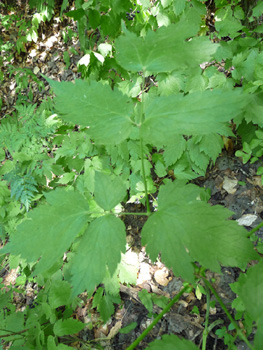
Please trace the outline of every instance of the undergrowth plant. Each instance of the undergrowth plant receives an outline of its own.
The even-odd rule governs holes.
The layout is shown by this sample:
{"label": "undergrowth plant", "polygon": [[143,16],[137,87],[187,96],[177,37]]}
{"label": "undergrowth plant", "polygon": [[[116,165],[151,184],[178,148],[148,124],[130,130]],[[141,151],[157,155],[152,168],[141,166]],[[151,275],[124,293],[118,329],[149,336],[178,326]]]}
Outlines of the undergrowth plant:
{"label": "undergrowth plant", "polygon": [[[100,3],[76,1],[79,8],[72,16],[80,15],[84,22],[86,11],[93,11],[96,23],[109,28],[114,12],[119,20],[114,30],[114,40],[99,47],[100,53],[86,52],[87,66],[91,64],[85,75],[85,79],[72,82],[58,82],[45,77],[55,93],[55,113],[43,105],[35,114],[35,106],[18,107],[14,122],[4,124],[0,131],[4,134],[2,146],[9,157],[2,168],[1,201],[5,209],[1,211],[3,238],[8,231],[10,241],[2,250],[2,265],[7,264],[6,254],[10,252],[9,263],[11,268],[19,267],[21,285],[27,281],[38,284],[38,294],[30,306],[22,310],[15,310],[12,300],[14,293],[24,294],[23,289],[11,287],[6,293],[1,289],[0,337],[13,349],[71,349],[76,338],[88,350],[92,341],[84,341],[74,335],[87,326],[72,317],[73,311],[82,301],[77,297],[86,290],[100,314],[103,323],[114,313],[114,305],[121,302],[119,294],[120,283],[135,284],[136,278],[125,260],[126,244],[125,226],[122,219],[126,215],[146,216],[147,220],[141,232],[141,241],[153,262],[159,257],[174,274],[183,278],[186,286],[163,309],[150,326],[128,349],[134,349],[147,333],[184,293],[201,281],[205,289],[208,304],[202,348],[205,349],[209,332],[215,325],[209,325],[209,302],[212,293],[230,321],[235,333],[234,339],[228,342],[229,349],[235,349],[236,337],[241,338],[249,348],[260,350],[263,342],[262,291],[262,260],[247,236],[247,231],[229,218],[233,213],[218,205],[212,207],[208,203],[209,193],[188,181],[204,174],[209,164],[215,161],[223,147],[222,136],[233,136],[230,121],[238,125],[249,123],[260,125],[262,119],[258,112],[262,110],[261,91],[248,88],[249,82],[243,86],[239,85],[245,71],[252,75],[246,62],[255,49],[255,64],[260,64],[256,57],[262,50],[260,42],[251,36],[242,36],[244,13],[238,1],[227,2],[217,1],[219,19],[222,15],[222,23],[216,23],[217,39],[229,35],[235,39],[230,42],[212,42],[204,33],[206,7],[197,1],[166,1],[134,3],[126,20],[121,21],[122,13],[108,1],[107,12],[100,12]],[[239,268],[244,272],[232,287],[238,296],[231,306],[236,309],[235,317],[224,304],[206,275],[206,270],[220,273],[221,265]],[[197,349],[197,345],[173,335],[167,335],[149,345],[148,349]],[[10,186],[11,196],[20,203],[14,209],[14,221],[24,205],[27,210],[12,226],[8,221],[9,190],[6,185]],[[122,210],[123,203],[139,200],[145,204],[145,212],[131,213]],[[228,69],[234,61],[237,71],[228,79]],[[139,17],[137,22],[131,22],[135,8]],[[237,320],[242,320],[246,328],[246,333],[238,325]],[[90,59],[101,57],[100,65]],[[251,333],[255,333],[253,343],[248,340]],[[234,32],[228,22],[236,24]],[[155,208],[149,199],[154,198]],[[7,138],[10,131],[14,137]],[[247,268],[252,259],[254,264]],[[33,198],[37,206],[33,208]],[[220,336],[226,335],[222,329]],[[110,18],[102,19],[105,14]]]}

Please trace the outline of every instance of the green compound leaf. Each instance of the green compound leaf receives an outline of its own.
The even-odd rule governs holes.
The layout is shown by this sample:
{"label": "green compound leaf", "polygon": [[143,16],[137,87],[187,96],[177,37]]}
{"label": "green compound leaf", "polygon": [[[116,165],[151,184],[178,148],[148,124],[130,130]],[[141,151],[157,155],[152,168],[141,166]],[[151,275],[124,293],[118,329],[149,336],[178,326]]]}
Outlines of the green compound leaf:
{"label": "green compound leaf", "polygon": [[247,104],[247,100],[241,95],[240,91],[224,91],[220,90],[208,91],[198,92],[189,94],[185,96],[181,94],[165,97],[166,96],[157,97],[153,100],[146,100],[145,119],[141,127],[141,135],[145,141],[149,141],[152,143],[162,143],[166,144],[167,140],[172,139],[175,134],[190,135],[206,135],[216,132],[222,135],[229,135],[231,132],[226,123],[239,113],[243,107]]}
{"label": "green compound leaf", "polygon": [[156,340],[149,344],[149,346],[145,349],[150,350],[198,350],[198,348],[196,345],[189,341],[184,339],[180,339],[180,338],[174,335],[164,335],[161,340]]}
{"label": "green compound leaf", "polygon": [[121,179],[114,175],[107,174],[100,172],[95,172],[95,192],[94,190],[95,199],[99,206],[105,210],[109,210],[113,209],[116,205],[122,201],[126,194],[126,188]]}
{"label": "green compound leaf", "polygon": [[170,72],[176,69],[182,71],[182,69],[188,69],[208,60],[214,54],[217,49],[217,45],[210,42],[207,37],[198,37],[188,41],[186,39],[196,34],[199,25],[195,17],[192,24],[188,23],[192,20],[191,15],[186,17],[181,22],[164,27],[159,28],[156,32],[152,31],[148,31],[144,38],[138,37],[133,33],[126,30],[124,35],[120,36],[116,41],[116,59],[121,66],[128,70],[135,72],[141,71],[146,73],[146,75],[163,72]]}
{"label": "green compound leaf", "polygon": [[90,134],[98,143],[109,144],[117,144],[128,138],[132,128],[132,122],[130,118],[133,112],[133,107],[130,99],[122,94],[118,89],[113,90],[107,85],[94,81],[90,83],[82,80],[75,80],[75,84],[68,82],[57,82],[45,77],[50,84],[56,95],[55,101],[57,110],[65,121],[76,124],[90,127]]}
{"label": "green compound leaf", "polygon": [[58,336],[61,336],[73,334],[80,332],[86,325],[83,323],[75,319],[69,319],[63,320],[61,319],[57,321],[54,326],[54,334]]}
{"label": "green compound leaf", "polygon": [[78,191],[67,191],[64,189],[57,189],[46,194],[48,204],[42,205],[35,209],[28,215],[28,219],[18,226],[17,232],[11,239],[11,241],[1,252],[20,256],[30,262],[36,262],[41,256],[41,260],[38,262],[35,274],[48,270],[58,259],[62,257],[65,252],[86,224],[88,219],[87,213],[89,209],[87,202]]}
{"label": "green compound leaf", "polygon": [[216,206],[212,207],[208,204],[199,200],[201,189],[194,185],[185,185],[180,181],[167,184],[160,189],[158,203],[158,212],[152,214],[142,229],[142,243],[146,248],[152,260],[156,259],[159,253],[161,253],[162,259],[167,266],[172,268],[175,274],[180,276],[189,281],[194,281],[193,269],[192,262],[197,261],[203,266],[213,271],[220,272],[220,263],[226,266],[236,266],[241,268],[245,268],[248,261],[259,258],[258,257],[251,243],[246,237],[246,232],[243,227],[239,226],[234,221],[226,220],[232,213],[221,206]]}
{"label": "green compound leaf", "polygon": [[70,270],[72,275],[73,293],[76,295],[82,292],[86,289],[92,292],[96,285],[100,284],[107,275],[107,267],[112,275],[121,259],[121,252],[125,253],[126,239],[125,224],[119,219],[112,215],[107,215],[96,219],[91,223],[82,238],[78,247],[75,255],[70,262]]}

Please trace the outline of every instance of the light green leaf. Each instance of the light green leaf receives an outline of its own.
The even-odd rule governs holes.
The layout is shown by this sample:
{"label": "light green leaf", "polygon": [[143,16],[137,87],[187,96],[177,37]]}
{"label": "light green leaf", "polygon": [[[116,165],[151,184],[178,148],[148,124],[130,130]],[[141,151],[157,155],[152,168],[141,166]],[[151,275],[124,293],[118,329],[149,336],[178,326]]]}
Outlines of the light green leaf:
{"label": "light green leaf", "polygon": [[153,304],[151,294],[150,295],[146,289],[144,289],[138,292],[138,296],[142,303],[149,312],[152,312],[153,308]]}
{"label": "light green leaf", "polygon": [[224,145],[222,137],[220,135],[211,133],[212,134],[202,136],[202,137],[198,145],[200,149],[200,151],[204,152],[207,155],[215,162],[220,153],[221,152]]}
{"label": "light green leaf", "polygon": [[56,350],[57,346],[56,348],[55,338],[53,336],[49,335],[47,341],[47,349],[50,350]]}
{"label": "light green leaf", "polygon": [[211,207],[210,205],[199,200],[200,194],[200,188],[194,185],[185,185],[180,181],[175,182],[167,184],[161,188],[158,197],[158,211],[151,215],[142,230],[142,245],[146,245],[147,252],[149,253],[152,260],[155,260],[160,252],[163,261],[168,267],[172,267],[174,274],[182,276],[186,280],[194,282],[193,267],[191,262],[198,261],[201,265],[210,269],[210,270],[220,272],[220,263],[225,266],[237,266],[241,268],[245,268],[248,261],[258,258],[251,243],[246,237],[246,232],[243,227],[239,226],[234,222],[226,219],[231,215],[231,212],[222,207],[218,206]]}
{"label": "light green leaf", "polygon": [[85,329],[85,324],[75,319],[69,319],[63,320],[61,319],[57,321],[54,326],[54,334],[58,336],[61,336],[73,334],[80,332],[84,327]]}
{"label": "light green leaf", "polygon": [[173,7],[174,11],[177,16],[181,14],[184,11],[186,0],[173,0]]}
{"label": "light green leaf", "polygon": [[41,205],[28,214],[28,219],[18,226],[16,234],[12,237],[10,243],[1,251],[3,252],[18,255],[30,262],[36,262],[41,258],[36,267],[35,274],[48,270],[58,259],[62,257],[64,253],[69,247],[75,238],[87,223],[88,219],[87,213],[89,209],[87,202],[83,196],[78,191],[68,191],[60,188],[45,194],[48,204]]}
{"label": "light green leaf", "polygon": [[55,101],[57,110],[61,115],[65,121],[72,123],[90,127],[90,134],[97,142],[105,144],[116,144],[121,142],[128,137],[132,129],[132,122],[130,118],[133,111],[133,107],[129,98],[116,89],[113,91],[110,86],[94,81],[89,84],[86,80],[76,80],[74,84],[70,82],[57,82],[45,77],[50,84],[56,95]]}
{"label": "light green leaf", "polygon": [[119,219],[112,215],[107,215],[95,219],[89,226],[82,238],[78,247],[75,255],[69,263],[72,276],[73,292],[76,295],[82,292],[86,289],[89,291],[93,291],[96,285],[100,284],[107,275],[107,266],[110,273],[113,274],[117,267],[117,266],[121,259],[121,252],[125,252],[126,240],[125,224]]}
{"label": "light green leaf", "polygon": [[103,56],[105,57],[110,53],[112,52],[112,45],[111,45],[107,43],[100,43],[102,44],[98,45],[98,49]]}
{"label": "light green leaf", "polygon": [[195,139],[193,138],[192,138],[188,140],[187,145],[187,149],[189,153],[189,156],[192,162],[197,165],[198,168],[203,170],[205,171],[209,163],[210,158],[207,155],[200,151],[200,149],[199,145],[195,143]]}
{"label": "light green leaf", "polygon": [[98,306],[98,310],[103,321],[105,323],[109,320],[110,316],[114,313],[114,304],[112,303],[119,303],[120,301],[119,297],[117,301],[117,298],[110,295],[110,294],[107,293],[103,295],[100,302]]}
{"label": "light green leaf", "polygon": [[114,175],[107,174],[100,172],[95,172],[95,188],[94,193],[95,199],[99,206],[106,210],[110,210],[114,208],[118,204],[122,201],[126,194],[126,188],[121,179]]}
{"label": "light green leaf", "polygon": [[184,40],[197,33],[199,27],[199,22],[200,18],[196,17],[195,11],[189,11],[188,15],[181,22],[164,27],[159,28],[156,32],[152,31],[148,31],[145,37],[137,37],[134,33],[127,31],[116,40],[116,49],[117,51],[116,58],[119,64],[126,69],[135,72],[141,71],[149,73],[169,72],[176,69],[181,71],[190,67],[196,66],[209,58],[216,51],[217,46],[213,44],[205,37],[198,37],[188,41]]}
{"label": "light green leaf", "polygon": [[167,139],[172,139],[175,134],[194,135],[204,135],[212,133],[216,130],[219,134],[226,135],[232,134],[226,123],[239,113],[243,107],[247,104],[246,97],[241,95],[238,91],[227,91],[215,90],[213,91],[196,92],[187,95],[179,94],[175,96],[162,96],[150,101],[146,103],[145,114],[145,120],[142,125],[141,130],[141,135],[145,141],[153,143],[166,143]]}
{"label": "light green leaf", "polygon": [[155,171],[158,177],[163,177],[167,175],[167,170],[163,163],[160,161],[158,161],[155,165]]}
{"label": "light green leaf", "polygon": [[205,90],[206,86],[206,82],[204,76],[200,74],[200,67],[196,72],[196,73],[193,72],[192,76],[190,76],[187,80],[185,87],[185,91],[190,92],[190,93],[199,91],[201,92]]}
{"label": "light green leaf", "polygon": [[216,19],[215,23],[215,27],[221,36],[229,36],[233,38],[234,38],[239,35],[238,31],[240,31],[243,27],[240,21],[233,16],[231,6],[228,6],[228,7],[217,10],[215,14],[215,19]]}
{"label": "light green leaf", "polygon": [[4,160],[6,156],[5,152],[3,148],[0,148],[0,161],[3,161]]}
{"label": "light green leaf", "polygon": [[169,6],[173,0],[161,0],[161,5],[162,3],[163,8],[165,8]]}
{"label": "light green leaf", "polygon": [[169,166],[175,163],[182,155],[186,148],[186,140],[180,135],[176,135],[171,139],[170,139],[168,144],[166,144],[166,148],[165,146],[163,157],[164,155],[164,159],[166,166]]}
{"label": "light green leaf", "polygon": [[184,78],[182,74],[180,74],[180,72],[175,71],[170,74],[164,73],[162,73],[158,74],[157,78],[158,84],[158,92],[159,92],[161,96],[168,96],[172,94],[178,94],[180,90],[184,90]]}
{"label": "light green leaf", "polygon": [[169,17],[162,11],[160,9],[156,17],[157,21],[159,27],[166,26],[168,26],[170,24],[170,20]]}
{"label": "light green leaf", "polygon": [[161,340],[156,340],[149,344],[149,346],[145,349],[148,350],[198,350],[198,348],[195,344],[190,341],[184,339],[180,339],[180,338],[174,335],[164,335]]}
{"label": "light green leaf", "polygon": [[115,296],[108,294],[110,293],[105,293],[103,288],[99,287],[94,296],[92,307],[95,308],[96,306],[104,323],[106,323],[111,315],[112,315],[114,311],[114,307],[113,303],[119,303],[120,301],[119,295]]}
{"label": "light green leaf", "polygon": [[49,292],[49,303],[51,307],[51,308],[55,309],[61,306],[70,304],[71,298],[71,288],[70,284],[66,281],[60,281],[58,280],[51,284],[51,286]]}
{"label": "light green leaf", "polygon": [[71,173],[65,173],[58,181],[58,183],[62,184],[66,184],[73,180],[76,174],[73,172],[69,172]]}
{"label": "light green leaf", "polygon": [[129,250],[129,252],[124,255],[125,254],[122,254],[122,258],[117,271],[118,271],[119,279],[121,283],[130,284],[136,284],[138,272],[139,267],[138,258],[136,258],[137,254],[134,252],[130,252]]}
{"label": "light green leaf", "polygon": [[253,16],[256,17],[262,16],[263,8],[263,3],[259,1],[253,9],[252,12]]}
{"label": "light green leaf", "polygon": [[136,323],[138,322],[133,322],[127,325],[128,326],[121,328],[123,329],[120,329],[119,333],[123,334],[127,334],[131,331],[136,328],[138,324]]}

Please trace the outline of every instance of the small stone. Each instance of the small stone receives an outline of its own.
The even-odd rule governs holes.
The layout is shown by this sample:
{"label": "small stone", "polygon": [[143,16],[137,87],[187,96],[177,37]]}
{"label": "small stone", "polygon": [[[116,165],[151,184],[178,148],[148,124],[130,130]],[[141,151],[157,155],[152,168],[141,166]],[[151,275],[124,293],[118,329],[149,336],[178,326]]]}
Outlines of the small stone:
{"label": "small stone", "polygon": [[236,220],[240,226],[250,226],[252,225],[254,221],[256,221],[258,217],[257,216],[257,215],[250,214],[246,214],[244,215],[240,218]]}
{"label": "small stone", "polygon": [[223,182],[223,189],[227,191],[228,193],[233,194],[237,191],[236,187],[238,183],[238,180],[236,179],[232,179],[228,177],[225,176]]}

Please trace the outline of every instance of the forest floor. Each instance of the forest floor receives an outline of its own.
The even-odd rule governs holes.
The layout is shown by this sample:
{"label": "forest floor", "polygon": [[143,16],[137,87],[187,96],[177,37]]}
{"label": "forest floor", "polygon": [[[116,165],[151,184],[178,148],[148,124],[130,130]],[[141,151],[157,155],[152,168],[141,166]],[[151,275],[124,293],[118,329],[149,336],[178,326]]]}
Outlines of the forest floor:
{"label": "forest floor", "polygon": [[[127,232],[127,239],[131,247],[126,254],[131,264],[138,267],[138,275],[137,284],[130,288],[121,285],[122,304],[117,307],[115,313],[105,325],[94,326],[100,317],[93,311],[93,329],[80,335],[84,340],[93,338],[94,344],[99,344],[106,349],[126,349],[151,322],[153,318],[142,303],[137,293],[143,288],[160,296],[172,297],[182,288],[182,281],[174,276],[161,262],[153,263],[147,257],[144,250],[140,245],[140,232],[144,222],[142,218],[135,216],[128,216],[125,221]],[[15,53],[10,62],[3,64],[4,79],[2,83],[0,95],[3,101],[1,112],[1,118],[7,115],[11,115],[18,97],[16,89],[22,78],[23,73],[19,69],[30,69],[45,86],[45,89],[38,89],[39,84],[32,81],[33,90],[33,103],[40,104],[49,93],[49,87],[40,74],[59,81],[71,81],[81,76],[78,72],[77,63],[81,57],[80,47],[77,38],[69,39],[66,44],[62,36],[62,30],[70,28],[76,33],[75,23],[71,20],[57,21],[55,16],[52,24],[44,24],[36,43],[32,43],[25,46],[25,52]],[[236,144],[230,140],[228,148],[224,150],[214,165],[209,168],[205,177],[194,179],[196,184],[211,189],[210,205],[221,205],[233,211],[232,219],[249,229],[256,227],[263,218],[263,188],[261,184],[261,177],[256,175],[258,164],[243,164],[239,158],[235,158]],[[206,308],[204,295],[199,296],[193,293],[185,295],[182,301],[167,314],[163,318],[140,344],[136,349],[145,349],[149,342],[164,334],[177,334],[200,345]],[[214,274],[215,282],[214,287],[227,305],[231,305],[235,295],[230,289],[229,284],[235,282],[240,274],[238,269],[226,268],[222,267],[222,275]],[[214,328],[209,335],[207,349],[223,350],[227,348],[222,340],[215,335]],[[228,327],[229,323],[217,303],[211,311],[210,322],[221,320],[219,325]],[[76,317],[84,322],[88,322],[89,300],[86,300],[85,306],[75,310]],[[11,41],[17,36],[16,25],[10,27],[8,32],[2,31],[3,38],[6,42]],[[146,210],[141,204],[127,204],[126,210],[138,212]],[[119,330],[135,321],[138,326],[127,334],[120,334]],[[248,348],[241,341],[238,345],[238,350],[244,350]],[[12,64],[17,69],[11,74],[7,64]],[[6,271],[4,277],[6,281],[10,278],[12,271]],[[64,52],[69,52],[69,61],[65,63]],[[158,313],[162,310],[155,305],[152,313]],[[19,92],[25,97],[29,93],[26,89]],[[258,233],[259,238],[263,238],[263,227]],[[199,310],[199,314],[192,311]]]}

